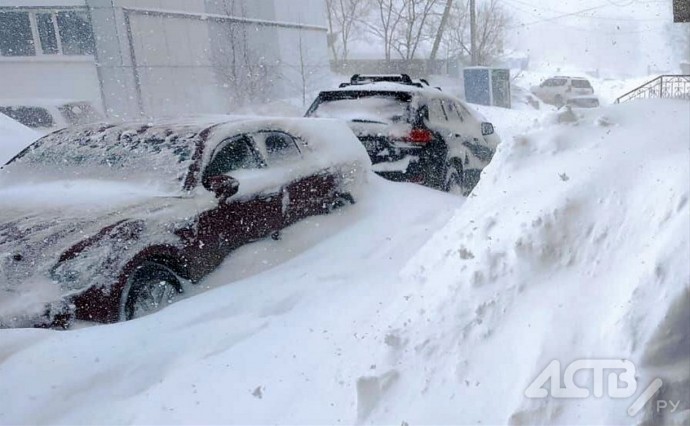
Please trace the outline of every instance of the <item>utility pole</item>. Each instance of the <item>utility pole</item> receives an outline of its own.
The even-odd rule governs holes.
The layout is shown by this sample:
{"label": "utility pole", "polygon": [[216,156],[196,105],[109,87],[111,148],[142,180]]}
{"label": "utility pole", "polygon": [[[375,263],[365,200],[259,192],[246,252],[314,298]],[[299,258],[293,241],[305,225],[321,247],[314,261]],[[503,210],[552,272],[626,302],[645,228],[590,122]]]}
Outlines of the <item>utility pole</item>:
{"label": "utility pole", "polygon": [[437,55],[438,50],[442,39],[444,30],[452,7],[453,0],[447,0],[438,31],[434,42],[430,56],[430,60],[435,60]]}
{"label": "utility pole", "polygon": [[476,25],[476,11],[475,0],[469,0],[470,14],[470,28],[471,60],[471,65],[474,66],[480,65],[478,63],[478,57],[476,49],[476,34],[477,30]]}

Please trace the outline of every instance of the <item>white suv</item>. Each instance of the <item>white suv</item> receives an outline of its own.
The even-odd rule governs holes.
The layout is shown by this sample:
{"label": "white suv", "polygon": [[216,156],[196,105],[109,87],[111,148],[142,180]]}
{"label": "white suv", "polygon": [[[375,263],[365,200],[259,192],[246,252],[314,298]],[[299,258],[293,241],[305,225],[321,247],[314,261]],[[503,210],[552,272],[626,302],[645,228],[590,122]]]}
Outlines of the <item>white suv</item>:
{"label": "white suv", "polygon": [[590,83],[587,79],[579,77],[557,76],[546,80],[539,85],[531,88],[531,92],[544,102],[558,106],[564,105],[567,99],[578,96],[594,95],[594,90]]}

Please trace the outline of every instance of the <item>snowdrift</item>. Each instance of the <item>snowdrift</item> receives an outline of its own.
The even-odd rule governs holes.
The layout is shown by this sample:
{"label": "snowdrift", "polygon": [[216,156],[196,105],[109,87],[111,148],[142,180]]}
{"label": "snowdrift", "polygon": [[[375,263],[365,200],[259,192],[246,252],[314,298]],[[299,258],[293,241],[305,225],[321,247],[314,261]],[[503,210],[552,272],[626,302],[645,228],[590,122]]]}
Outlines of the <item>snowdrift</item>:
{"label": "snowdrift", "polygon": [[[549,116],[537,123],[525,120],[531,132],[511,138],[502,130],[503,143],[468,201],[411,185],[373,179],[361,201],[336,215],[315,218],[287,229],[281,241],[262,241],[239,250],[203,286],[216,288],[175,304],[157,314],[132,322],[63,332],[0,329],[0,423],[247,424],[287,423],[312,424],[588,424],[687,423],[690,419],[690,293],[690,169],[690,103],[647,101],[588,111]],[[524,390],[553,359],[564,365],[582,358],[630,360],[636,367],[637,394],[631,398],[529,399]],[[657,377],[664,382],[655,398],[681,403],[676,410],[658,410],[651,400],[633,418],[626,413],[637,395]],[[592,374],[576,376],[578,386],[592,388]],[[500,110],[485,112],[501,131]]]}
{"label": "snowdrift", "polygon": [[32,142],[40,137],[40,134],[0,113],[0,166],[2,166]]}
{"label": "snowdrift", "polygon": [[[567,112],[548,118],[543,129],[504,144],[469,201],[404,268],[403,278],[405,298],[389,307],[391,313],[405,313],[390,325],[396,344],[382,350],[380,356],[393,361],[388,368],[398,378],[366,419],[374,424],[402,419],[412,424],[426,423],[551,424],[582,424],[687,423],[690,419],[690,266],[688,189],[690,182],[690,103],[649,101],[575,114]],[[657,410],[652,401],[634,418],[626,413],[635,398],[525,399],[524,390],[553,359],[565,366],[577,359],[627,359],[637,365],[638,395],[657,376],[664,384],[656,398],[680,403],[678,410]],[[582,387],[592,389],[592,373],[582,372],[575,380]]]}

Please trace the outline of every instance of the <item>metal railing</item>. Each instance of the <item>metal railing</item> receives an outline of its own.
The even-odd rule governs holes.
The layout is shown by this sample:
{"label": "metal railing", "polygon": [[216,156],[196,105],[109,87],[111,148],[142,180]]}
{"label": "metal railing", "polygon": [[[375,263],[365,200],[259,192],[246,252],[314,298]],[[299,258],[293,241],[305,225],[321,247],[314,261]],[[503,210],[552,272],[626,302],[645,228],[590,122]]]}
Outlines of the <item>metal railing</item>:
{"label": "metal railing", "polygon": [[616,99],[616,103],[624,102],[635,99],[656,98],[665,98],[690,100],[690,75],[662,75],[627,93]]}

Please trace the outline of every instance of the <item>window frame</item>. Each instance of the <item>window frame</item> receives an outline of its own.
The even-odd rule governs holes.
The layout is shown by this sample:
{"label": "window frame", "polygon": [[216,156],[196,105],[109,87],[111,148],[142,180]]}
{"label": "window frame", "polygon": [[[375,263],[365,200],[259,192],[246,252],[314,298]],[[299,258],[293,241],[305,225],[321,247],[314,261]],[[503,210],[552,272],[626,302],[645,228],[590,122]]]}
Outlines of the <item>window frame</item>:
{"label": "window frame", "polygon": [[465,120],[461,112],[458,107],[458,105],[454,100],[448,99],[443,102],[447,105],[447,111],[448,109],[452,115],[454,112],[453,119],[449,121],[452,121],[458,122],[463,124]]}
{"label": "window frame", "polygon": [[37,31],[36,33],[35,23],[32,19],[32,13],[28,11],[20,10],[1,10],[0,13],[11,14],[23,14],[27,15],[29,26],[29,33],[31,34],[30,47],[34,54],[24,55],[14,55],[16,54],[5,55],[0,52],[0,58],[8,58],[13,59],[37,56],[37,50],[36,39]]}
{"label": "window frame", "polygon": [[[4,55],[0,54],[0,60],[7,59],[13,59],[33,57],[46,58],[53,58],[57,57],[68,58],[95,58],[96,55],[95,36],[92,23],[87,9],[78,7],[74,8],[66,8],[46,9],[42,8],[26,10],[28,9],[6,10],[0,7],[0,13],[23,13],[28,15],[34,53],[31,55]],[[67,12],[82,13],[86,15],[89,25],[94,45],[92,47],[94,53],[76,54],[65,54],[58,21],[58,14]],[[56,53],[45,53],[38,28],[38,15],[50,15],[57,47]]]}
{"label": "window frame", "polygon": [[[211,176],[207,175],[207,171],[210,166],[217,157],[221,151],[234,141],[242,141],[247,147],[249,151],[256,161],[257,167],[250,169],[244,169],[246,170],[252,170],[254,169],[259,170],[267,168],[266,160],[257,148],[255,142],[249,134],[240,134],[238,135],[230,136],[225,138],[215,146],[208,160],[201,169],[200,177],[202,182],[209,177],[216,176],[219,175],[213,175]],[[220,175],[229,175],[234,171],[243,169],[234,169]]]}
{"label": "window frame", "polygon": [[[448,116],[444,108],[443,101],[441,98],[433,97],[435,98],[429,98],[426,103],[429,113],[429,118],[430,122],[435,123],[445,123],[449,121]],[[434,112],[440,112],[442,115],[434,114]]]}
{"label": "window frame", "polygon": [[255,139],[256,135],[265,134],[280,134],[288,137],[292,142],[292,146],[295,148],[297,155],[294,159],[296,161],[302,160],[304,158],[302,150],[298,142],[299,138],[283,130],[266,129],[251,133],[249,136],[253,141],[255,148],[259,150],[264,157],[266,166],[269,167],[278,166],[284,163],[284,161],[272,161],[271,156],[266,145],[265,140],[259,141]]}
{"label": "window frame", "polygon": [[[37,11],[29,14],[30,18],[32,30],[34,37],[34,43],[37,47],[35,56],[47,56],[64,55],[63,51],[62,48],[62,41],[59,32],[56,13],[53,11]],[[53,35],[56,40],[56,53],[46,53],[41,38],[38,23],[38,15],[49,15],[53,29]],[[65,55],[66,56],[75,56],[73,55]],[[83,57],[87,55],[79,55]]]}

